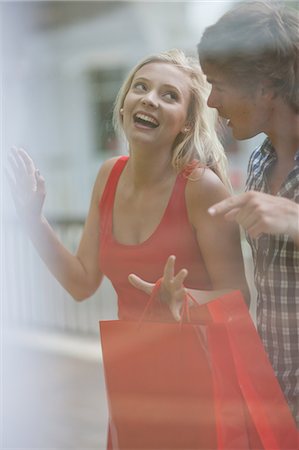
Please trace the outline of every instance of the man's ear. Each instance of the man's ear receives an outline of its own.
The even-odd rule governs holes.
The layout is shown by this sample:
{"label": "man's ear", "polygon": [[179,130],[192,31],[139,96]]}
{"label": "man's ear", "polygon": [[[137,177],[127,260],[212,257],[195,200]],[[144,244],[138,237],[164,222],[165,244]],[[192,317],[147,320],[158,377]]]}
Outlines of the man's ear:
{"label": "man's ear", "polygon": [[262,97],[266,100],[271,100],[275,98],[275,93],[273,89],[273,88],[268,81],[264,81],[260,83],[259,88],[259,92]]}

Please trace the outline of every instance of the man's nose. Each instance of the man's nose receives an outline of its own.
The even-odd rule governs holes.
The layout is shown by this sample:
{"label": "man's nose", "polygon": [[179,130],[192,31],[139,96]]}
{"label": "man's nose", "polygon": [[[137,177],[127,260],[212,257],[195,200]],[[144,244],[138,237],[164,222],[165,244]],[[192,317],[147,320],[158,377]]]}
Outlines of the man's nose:
{"label": "man's nose", "polygon": [[212,88],[209,96],[207,101],[207,105],[212,108],[216,108],[219,107],[219,97],[213,88]]}

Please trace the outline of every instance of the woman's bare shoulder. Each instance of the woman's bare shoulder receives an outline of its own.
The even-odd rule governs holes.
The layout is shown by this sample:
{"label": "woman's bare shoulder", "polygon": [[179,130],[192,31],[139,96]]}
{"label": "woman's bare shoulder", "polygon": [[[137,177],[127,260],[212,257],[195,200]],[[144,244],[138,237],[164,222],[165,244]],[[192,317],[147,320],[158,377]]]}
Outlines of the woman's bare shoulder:
{"label": "woman's bare shoulder", "polygon": [[221,199],[228,197],[230,194],[229,190],[224,184],[217,174],[212,170],[208,168],[202,167],[196,167],[192,172],[188,178],[186,189],[186,197],[192,204],[194,200],[197,204],[200,200],[201,205],[205,206],[209,204],[215,203]]}
{"label": "woman's bare shoulder", "polygon": [[94,186],[94,190],[97,194],[98,200],[100,199],[102,195],[109,176],[113,167],[118,159],[119,159],[119,156],[111,158],[110,158],[104,161],[100,167],[96,178]]}

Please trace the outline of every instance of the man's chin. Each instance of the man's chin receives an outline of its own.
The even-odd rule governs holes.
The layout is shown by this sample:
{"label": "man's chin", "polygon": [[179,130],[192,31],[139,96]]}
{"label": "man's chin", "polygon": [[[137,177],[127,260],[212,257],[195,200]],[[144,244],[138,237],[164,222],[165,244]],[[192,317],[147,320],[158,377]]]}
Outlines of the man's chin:
{"label": "man's chin", "polygon": [[254,137],[249,133],[244,132],[246,131],[239,130],[231,126],[230,129],[231,127],[232,136],[237,140],[241,140],[239,141],[250,139],[252,137]]}
{"label": "man's chin", "polygon": [[234,138],[235,139],[239,141],[249,140],[250,139],[256,136],[258,134],[251,133],[251,134],[249,133],[239,132],[232,130],[232,134]]}

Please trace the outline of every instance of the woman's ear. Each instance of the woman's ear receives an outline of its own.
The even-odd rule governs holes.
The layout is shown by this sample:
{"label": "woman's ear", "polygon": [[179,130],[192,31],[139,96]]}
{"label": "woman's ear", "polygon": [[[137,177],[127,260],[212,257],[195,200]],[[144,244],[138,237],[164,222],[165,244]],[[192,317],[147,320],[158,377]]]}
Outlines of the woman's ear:
{"label": "woman's ear", "polygon": [[185,124],[183,128],[181,130],[182,133],[184,134],[188,133],[191,129],[191,126],[187,124]]}

